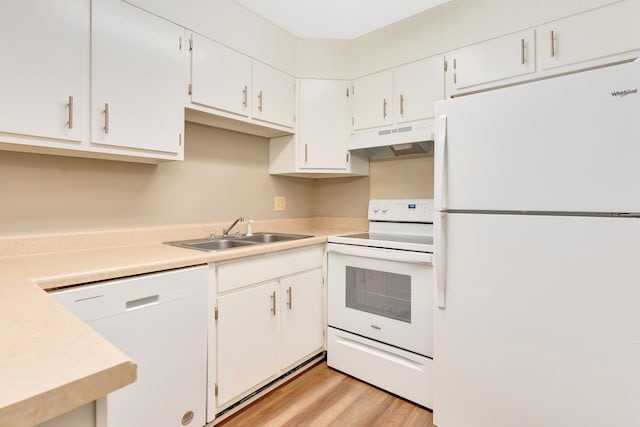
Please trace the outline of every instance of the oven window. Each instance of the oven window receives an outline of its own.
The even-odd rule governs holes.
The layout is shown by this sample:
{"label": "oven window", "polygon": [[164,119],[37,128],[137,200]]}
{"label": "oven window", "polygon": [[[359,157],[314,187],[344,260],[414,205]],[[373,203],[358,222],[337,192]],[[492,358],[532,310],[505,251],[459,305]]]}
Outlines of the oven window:
{"label": "oven window", "polygon": [[354,267],[346,266],[346,307],[401,321],[411,323],[411,276],[400,274]]}

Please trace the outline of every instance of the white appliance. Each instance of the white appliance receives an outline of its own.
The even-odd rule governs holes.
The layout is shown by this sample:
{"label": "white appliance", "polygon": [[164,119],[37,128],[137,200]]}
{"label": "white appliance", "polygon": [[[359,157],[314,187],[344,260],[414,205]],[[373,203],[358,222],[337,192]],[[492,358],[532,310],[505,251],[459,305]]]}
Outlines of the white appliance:
{"label": "white appliance", "polygon": [[434,343],[434,423],[439,427],[467,427],[640,426],[640,125],[640,63],[635,62],[574,74],[436,103],[435,239],[437,304]]}
{"label": "white appliance", "polygon": [[98,400],[96,406],[96,427],[184,426],[202,427],[206,422],[207,322],[208,266],[200,266],[76,287],[51,293],[56,299],[127,355],[137,364],[137,381],[110,394],[105,398]]}
{"label": "white appliance", "polygon": [[369,204],[369,232],[328,237],[328,321],[327,360],[329,366],[427,407],[432,408],[432,345],[434,296],[432,259],[433,237],[433,201],[429,199],[410,200],[394,199],[390,200],[371,200]]}
{"label": "white appliance", "polygon": [[382,129],[377,129],[369,130],[353,133],[347,143],[347,149],[357,154],[365,156],[371,159],[392,158],[406,155],[429,154],[433,154],[434,126],[433,119],[430,119]]}

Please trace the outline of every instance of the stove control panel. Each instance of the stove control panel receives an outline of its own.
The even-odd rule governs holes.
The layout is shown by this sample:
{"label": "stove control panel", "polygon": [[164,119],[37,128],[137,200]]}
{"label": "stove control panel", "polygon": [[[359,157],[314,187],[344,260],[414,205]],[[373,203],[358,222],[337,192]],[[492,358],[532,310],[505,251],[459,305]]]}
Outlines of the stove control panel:
{"label": "stove control panel", "polygon": [[368,219],[371,221],[410,222],[433,222],[433,199],[374,199],[369,201]]}

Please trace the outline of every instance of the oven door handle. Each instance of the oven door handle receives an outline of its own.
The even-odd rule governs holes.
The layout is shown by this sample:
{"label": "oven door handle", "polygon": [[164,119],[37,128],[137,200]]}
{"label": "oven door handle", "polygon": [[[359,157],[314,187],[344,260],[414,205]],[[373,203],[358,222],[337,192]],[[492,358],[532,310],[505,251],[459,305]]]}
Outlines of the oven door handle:
{"label": "oven door handle", "polygon": [[432,254],[428,253],[386,249],[360,246],[329,243],[328,246],[328,252],[338,254],[375,259],[410,263],[427,264],[432,264]]}

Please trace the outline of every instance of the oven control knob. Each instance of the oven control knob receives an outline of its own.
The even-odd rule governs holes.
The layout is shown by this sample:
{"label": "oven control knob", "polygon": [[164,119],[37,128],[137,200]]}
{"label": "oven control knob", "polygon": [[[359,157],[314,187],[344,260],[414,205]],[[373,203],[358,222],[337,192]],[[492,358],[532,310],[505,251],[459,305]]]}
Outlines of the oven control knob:
{"label": "oven control knob", "polygon": [[374,213],[378,213],[380,209],[379,207],[374,207],[373,210]]}
{"label": "oven control knob", "polygon": [[385,213],[388,211],[388,207],[386,206],[385,205],[382,209],[382,212]]}

